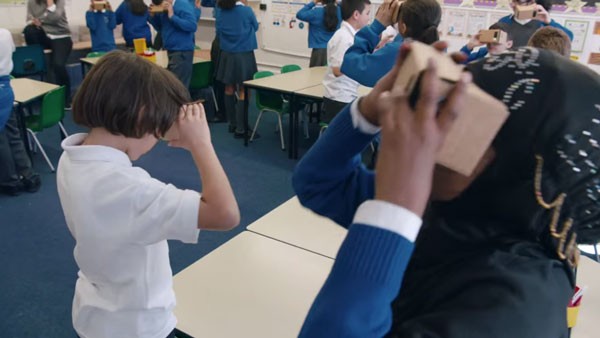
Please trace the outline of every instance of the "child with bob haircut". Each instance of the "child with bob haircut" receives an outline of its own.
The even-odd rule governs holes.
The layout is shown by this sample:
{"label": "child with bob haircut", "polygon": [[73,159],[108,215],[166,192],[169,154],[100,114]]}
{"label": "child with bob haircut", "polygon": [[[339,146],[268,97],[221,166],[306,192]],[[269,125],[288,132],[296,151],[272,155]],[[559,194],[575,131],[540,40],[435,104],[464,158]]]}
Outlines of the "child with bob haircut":
{"label": "child with bob haircut", "polygon": [[[134,54],[115,51],[104,56],[85,78],[74,100],[73,109],[74,122],[91,129],[88,133],[71,135],[62,142],[63,151],[57,171],[57,183],[60,200],[69,230],[76,241],[74,256],[79,269],[72,310],[73,325],[79,337],[173,337],[176,320],[173,311],[175,304],[167,240],[179,240],[186,243],[197,243],[199,229],[229,230],[239,223],[239,210],[230,185],[213,148],[203,107],[199,104],[189,104],[189,93],[180,81],[168,71]],[[190,152],[201,176],[203,193],[180,189],[153,178],[143,169],[131,164],[154,147],[159,138],[168,138],[170,146],[184,148]]]}

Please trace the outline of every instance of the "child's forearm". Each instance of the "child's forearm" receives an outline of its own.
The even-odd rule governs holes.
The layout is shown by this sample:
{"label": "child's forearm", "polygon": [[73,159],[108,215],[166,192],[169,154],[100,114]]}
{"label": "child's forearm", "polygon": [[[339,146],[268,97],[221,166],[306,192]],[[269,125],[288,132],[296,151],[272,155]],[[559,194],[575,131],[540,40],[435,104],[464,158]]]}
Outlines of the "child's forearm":
{"label": "child's forearm", "polygon": [[228,230],[238,225],[240,218],[239,209],[229,181],[211,144],[207,144],[196,147],[192,151],[192,155],[201,177],[202,187],[202,198],[200,204],[198,227],[202,229],[221,230]]}

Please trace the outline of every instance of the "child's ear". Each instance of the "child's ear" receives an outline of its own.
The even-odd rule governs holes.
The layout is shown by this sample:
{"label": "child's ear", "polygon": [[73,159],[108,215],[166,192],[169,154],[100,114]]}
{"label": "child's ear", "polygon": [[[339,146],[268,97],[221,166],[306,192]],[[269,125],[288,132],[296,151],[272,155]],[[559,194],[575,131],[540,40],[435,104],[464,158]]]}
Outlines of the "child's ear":
{"label": "child's ear", "polygon": [[398,24],[398,28],[399,32],[402,36],[406,36],[405,35],[407,28],[406,24],[402,23],[404,22],[399,22]]}
{"label": "child's ear", "polygon": [[506,45],[507,49],[508,49],[512,48],[513,44],[513,41],[512,40],[508,40],[506,43]]}

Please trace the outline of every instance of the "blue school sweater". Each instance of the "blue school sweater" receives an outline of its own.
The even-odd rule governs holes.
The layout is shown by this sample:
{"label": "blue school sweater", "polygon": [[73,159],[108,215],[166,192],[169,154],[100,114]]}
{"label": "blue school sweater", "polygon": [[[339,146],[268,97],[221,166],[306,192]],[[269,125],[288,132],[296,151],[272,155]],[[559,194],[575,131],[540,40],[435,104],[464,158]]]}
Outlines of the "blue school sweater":
{"label": "blue school sweater", "polygon": [[195,5],[195,0],[189,0],[191,5],[193,9],[194,15],[196,19],[196,22],[198,22],[201,16],[201,8],[197,8]]}
{"label": "blue school sweater", "polygon": [[470,50],[467,45],[464,45],[460,50],[460,52],[465,53],[463,54],[467,55],[467,60],[463,63],[468,63],[485,57],[488,53],[488,51],[487,47],[483,47],[479,48],[476,52],[473,52],[471,48]]}
{"label": "blue school sweater", "polygon": [[364,27],[358,31],[355,37],[354,45],[347,50],[341,68],[341,72],[345,75],[365,86],[373,87],[378,80],[391,70],[396,60],[401,45],[403,41],[402,35],[398,34],[394,40],[373,53],[380,40],[380,35],[387,28],[375,19],[370,25]]}
{"label": "blue school sweater", "polygon": [[391,304],[398,294],[405,270],[412,255],[414,244],[405,238],[393,232],[362,224],[352,224],[337,255],[333,268],[311,307],[299,336],[308,338],[351,337],[383,337],[391,328],[393,316]]}
{"label": "blue school sweater", "polygon": [[116,21],[116,25],[123,24],[122,28],[123,36],[126,42],[127,46],[133,46],[133,40],[139,38],[145,38],[148,46],[152,44],[150,28],[148,24],[149,15],[147,11],[144,15],[134,15],[129,8],[125,1],[120,4],[115,13]]}
{"label": "blue school sweater", "polygon": [[105,12],[97,11],[96,12],[87,10],[86,15],[86,24],[90,31],[93,52],[108,52],[116,49],[116,47],[113,30],[116,27],[115,12],[106,10]]}
{"label": "blue school sweater", "polygon": [[153,25],[155,29],[161,32],[164,48],[168,51],[193,51],[195,47],[194,38],[197,27],[197,21],[193,9],[189,1],[179,0],[174,3],[173,8],[174,14],[170,19],[167,13],[158,13],[149,17],[149,22]]}
{"label": "blue school sweater", "polygon": [[246,6],[237,4],[233,9],[226,10],[221,8],[216,21],[216,28],[219,35],[221,50],[232,53],[248,52],[257,49],[256,31],[258,30],[258,22],[251,8]]}
{"label": "blue school sweater", "polygon": [[308,44],[309,48],[327,48],[327,44],[335,32],[340,27],[342,20],[340,6],[336,6],[338,21],[338,25],[334,31],[327,31],[324,25],[325,7],[321,5],[316,6],[314,2],[309,2],[296,14],[296,18],[309,23],[309,27]]}

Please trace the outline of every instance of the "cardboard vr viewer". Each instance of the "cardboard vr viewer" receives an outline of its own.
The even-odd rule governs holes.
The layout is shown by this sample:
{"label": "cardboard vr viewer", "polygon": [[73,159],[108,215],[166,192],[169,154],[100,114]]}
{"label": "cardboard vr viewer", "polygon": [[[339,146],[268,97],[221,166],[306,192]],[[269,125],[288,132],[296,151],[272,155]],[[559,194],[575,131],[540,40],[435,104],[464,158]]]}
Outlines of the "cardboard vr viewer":
{"label": "cardboard vr viewer", "polygon": [[488,43],[503,44],[507,42],[508,36],[507,38],[507,33],[499,29],[493,29],[491,30],[484,30],[480,31],[479,36],[479,41],[482,43]]}
{"label": "cardboard vr viewer", "polygon": [[[437,163],[466,176],[470,176],[483,156],[485,152],[508,117],[509,113],[506,106],[499,100],[480,89],[477,85],[470,83],[467,87],[462,110],[454,122],[442,146],[437,155]],[[395,86],[399,86],[409,93],[411,104],[415,103],[418,98],[420,87],[420,80],[430,58],[436,61],[441,93],[440,101],[444,100],[450,91],[459,80],[463,71],[463,66],[456,64],[449,55],[440,53],[431,46],[418,42],[411,42],[411,49],[399,71]]]}
{"label": "cardboard vr viewer", "polygon": [[530,5],[517,5],[516,8],[515,15],[516,19],[522,20],[526,20],[535,18],[537,15],[537,6],[536,4],[532,4]]}
{"label": "cardboard vr viewer", "polygon": [[103,10],[107,8],[107,2],[102,0],[94,0],[92,4],[94,10],[99,11]]}

